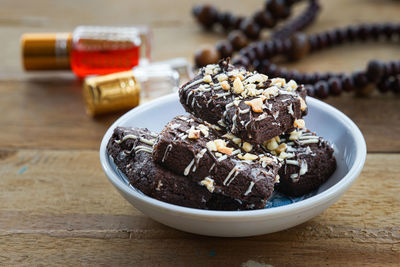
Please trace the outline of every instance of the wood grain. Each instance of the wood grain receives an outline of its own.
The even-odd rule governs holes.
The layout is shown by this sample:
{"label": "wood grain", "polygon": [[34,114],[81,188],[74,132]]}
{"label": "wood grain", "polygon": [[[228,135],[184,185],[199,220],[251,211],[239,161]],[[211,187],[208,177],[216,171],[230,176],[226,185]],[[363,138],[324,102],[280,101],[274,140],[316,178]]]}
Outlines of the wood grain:
{"label": "wood grain", "polygon": [[[224,38],[224,34],[204,32],[191,18],[190,11],[194,3],[209,2],[193,0],[155,1],[100,0],[96,1],[53,1],[49,0],[27,1],[2,0],[0,12],[0,33],[3,37],[0,45],[0,173],[0,266],[17,265],[67,265],[202,266],[366,266],[398,266],[400,259],[400,126],[399,97],[392,94],[380,95],[376,93],[368,98],[359,98],[348,95],[329,98],[327,102],[338,108],[355,121],[365,136],[369,154],[361,176],[345,195],[325,212],[306,223],[285,231],[251,238],[212,238],[180,232],[153,221],[134,208],[120,196],[107,180],[101,169],[97,151],[104,132],[123,112],[93,119],[85,115],[81,93],[81,82],[68,72],[25,73],[21,68],[19,37],[26,32],[71,31],[76,25],[111,25],[148,24],[154,29],[153,59],[160,60],[181,56],[192,60],[193,52],[202,44],[212,44]],[[351,71],[363,68],[371,58],[391,60],[400,58],[398,43],[351,43],[316,53],[298,62],[283,64],[289,68],[295,68],[301,71]],[[398,21],[400,2],[392,0],[321,0],[322,10],[316,22],[306,32],[311,33],[354,23],[382,21]],[[211,1],[219,8],[248,16],[261,7],[263,0]]]}
{"label": "wood grain", "polygon": [[0,251],[4,251],[0,263],[9,264],[37,264],[44,258],[47,262],[76,264],[115,264],[170,265],[179,258],[179,266],[211,264],[215,266],[224,262],[230,265],[237,265],[251,260],[280,266],[290,264],[301,259],[305,266],[318,266],[326,263],[347,264],[350,258],[353,265],[371,264],[378,266],[383,263],[395,265],[400,258],[400,227],[398,223],[400,216],[400,176],[399,154],[369,154],[361,176],[343,198],[322,214],[310,221],[294,228],[277,233],[251,238],[208,238],[181,232],[162,225],[146,217],[127,203],[108,182],[101,170],[96,151],[40,150],[1,150],[0,186],[2,190],[0,197]]}
{"label": "wood grain", "polygon": [[[0,147],[39,148],[84,148],[97,149],[102,136],[111,123],[123,113],[113,114],[93,120],[85,115],[81,92],[81,82],[68,73],[25,73],[21,70],[19,40],[20,34],[27,31],[52,31],[70,30],[75,26],[81,24],[103,24],[107,19],[115,24],[147,23],[154,27],[154,58],[159,60],[176,56],[185,56],[191,60],[195,49],[201,44],[212,43],[224,37],[219,34],[202,32],[190,17],[191,2],[183,1],[179,3],[181,12],[177,12],[174,5],[163,3],[148,5],[140,3],[132,7],[128,2],[120,1],[122,5],[129,5],[131,8],[121,9],[113,2],[103,1],[94,7],[89,2],[78,8],[73,2],[55,4],[50,1],[41,0],[34,4],[29,3],[21,9],[14,1],[7,2],[6,9],[0,10],[0,32],[10,37],[5,40],[6,51],[0,55],[0,94],[0,123],[7,131],[0,132]],[[347,95],[342,97],[329,99],[327,102],[337,107],[355,121],[365,135],[369,152],[400,152],[400,112],[396,109],[400,98],[389,94],[384,96],[376,94],[368,99],[362,99]],[[397,44],[375,43],[362,44],[358,43],[334,48],[316,53],[297,63],[285,64],[290,68],[297,68],[303,71],[351,71],[358,68],[363,68],[371,56],[385,60],[399,58],[400,54]],[[367,16],[378,9],[381,17],[387,19],[396,18],[400,7],[395,1],[359,1],[324,1],[322,11],[317,23],[308,29],[308,32],[317,32],[331,27],[361,22],[380,21],[376,16]],[[249,14],[260,5],[257,1],[242,2],[233,0],[231,6],[236,8],[244,14]],[[59,16],[61,10],[73,12],[74,16]],[[335,19],[330,16],[331,10],[335,10]],[[116,9],[123,13],[115,17]],[[222,8],[222,1],[215,4]],[[30,135],[25,133],[28,128]],[[128,15],[133,12],[134,16]]]}
{"label": "wood grain", "polygon": [[[85,115],[84,106],[80,90],[80,83],[68,75],[52,77],[31,79],[27,81],[14,81],[0,82],[0,113],[5,115],[0,117],[0,124],[7,130],[0,133],[0,147],[21,148],[39,148],[98,149],[101,139],[108,128],[123,112],[93,119]],[[368,98],[362,98],[350,96],[345,96],[328,99],[328,102],[349,116],[358,125],[365,136],[369,152],[400,152],[400,113],[397,109],[400,99],[387,95],[377,94]]]}

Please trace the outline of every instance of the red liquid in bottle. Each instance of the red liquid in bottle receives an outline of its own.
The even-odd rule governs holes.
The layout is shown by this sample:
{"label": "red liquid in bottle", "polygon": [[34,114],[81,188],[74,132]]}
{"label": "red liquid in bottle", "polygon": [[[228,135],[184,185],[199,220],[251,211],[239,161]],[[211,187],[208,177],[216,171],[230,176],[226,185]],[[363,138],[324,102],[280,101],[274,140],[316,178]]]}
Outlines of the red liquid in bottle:
{"label": "red liquid in bottle", "polygon": [[97,50],[93,51],[87,50],[72,49],[71,54],[70,61],[71,67],[75,74],[81,77],[96,74],[100,75],[118,72],[132,69],[134,66],[138,65],[139,61],[139,52],[140,46],[133,46],[123,49],[119,49]]}

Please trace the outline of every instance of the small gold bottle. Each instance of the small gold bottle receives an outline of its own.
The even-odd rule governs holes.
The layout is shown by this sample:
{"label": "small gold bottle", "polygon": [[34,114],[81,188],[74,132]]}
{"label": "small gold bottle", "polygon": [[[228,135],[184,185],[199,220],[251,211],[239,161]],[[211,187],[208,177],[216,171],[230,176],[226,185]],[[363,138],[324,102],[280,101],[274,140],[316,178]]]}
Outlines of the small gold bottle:
{"label": "small gold bottle", "polygon": [[86,78],[84,83],[83,92],[87,113],[92,116],[131,108],[139,105],[140,95],[140,86],[132,74],[132,71],[121,72],[102,76]]}
{"label": "small gold bottle", "polygon": [[115,73],[102,76],[89,77],[84,80],[83,89],[83,95],[87,113],[92,116],[124,110],[132,108],[138,105],[141,98],[148,99],[152,99],[169,93],[176,92],[180,83],[186,79],[192,78],[191,70],[186,59],[178,58],[167,61],[153,63],[136,67],[133,70]]}

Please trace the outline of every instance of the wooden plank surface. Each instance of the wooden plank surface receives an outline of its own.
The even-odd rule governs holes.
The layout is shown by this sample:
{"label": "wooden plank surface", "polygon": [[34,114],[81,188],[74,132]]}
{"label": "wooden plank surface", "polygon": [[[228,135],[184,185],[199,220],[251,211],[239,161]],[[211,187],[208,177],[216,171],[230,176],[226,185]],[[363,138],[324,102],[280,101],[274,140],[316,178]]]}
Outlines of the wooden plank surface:
{"label": "wooden plank surface", "polygon": [[[178,56],[188,57],[189,61],[199,45],[208,43],[212,44],[225,37],[217,33],[204,33],[191,18],[190,11],[195,1],[176,0],[172,1],[106,1],[53,1],[49,0],[29,1],[2,0],[0,12],[0,33],[3,37],[0,45],[0,176],[0,265],[69,265],[206,266],[298,266],[345,265],[358,266],[397,266],[400,261],[400,126],[399,97],[391,94],[359,98],[347,95],[326,100],[354,120],[365,136],[369,152],[364,170],[358,180],[341,199],[326,211],[309,222],[282,232],[250,238],[211,238],[181,232],[162,225],[146,217],[122,198],[107,180],[100,167],[97,150],[104,132],[122,113],[91,119],[85,115],[81,92],[81,82],[69,73],[24,73],[21,69],[19,38],[25,32],[69,31],[78,25],[150,24],[154,33],[154,60],[160,60]],[[296,68],[303,71],[351,71],[364,67],[371,58],[390,60],[400,58],[398,43],[368,43],[346,45],[316,53],[299,62],[285,64],[289,68]],[[315,32],[352,23],[383,21],[399,21],[400,2],[371,0],[336,1],[322,0],[323,9],[316,22],[307,32]],[[260,8],[263,1],[218,1],[211,1],[222,9],[247,15]]]}
{"label": "wooden plank surface", "polygon": [[[194,264],[199,266],[205,263],[216,264],[225,262],[228,266],[246,262],[250,260],[279,266],[296,262],[300,259],[309,265],[321,266],[326,262],[344,264],[350,260],[355,265],[390,263],[394,265],[400,258],[400,228],[398,221],[400,214],[400,203],[398,195],[400,188],[400,180],[394,179],[400,171],[400,154],[369,154],[366,165],[361,176],[343,198],[323,213],[312,220],[294,228],[277,233],[249,238],[210,238],[190,234],[171,229],[151,220],[131,206],[111,187],[101,170],[96,151],[86,150],[79,151],[31,150],[18,150],[2,150],[1,155],[1,173],[0,187],[8,189],[0,194],[0,245],[4,262],[31,264],[39,263],[44,258],[47,262],[77,264],[127,264],[132,263],[149,264],[173,264],[178,257],[181,266]],[[387,166],[393,166],[388,171]]]}

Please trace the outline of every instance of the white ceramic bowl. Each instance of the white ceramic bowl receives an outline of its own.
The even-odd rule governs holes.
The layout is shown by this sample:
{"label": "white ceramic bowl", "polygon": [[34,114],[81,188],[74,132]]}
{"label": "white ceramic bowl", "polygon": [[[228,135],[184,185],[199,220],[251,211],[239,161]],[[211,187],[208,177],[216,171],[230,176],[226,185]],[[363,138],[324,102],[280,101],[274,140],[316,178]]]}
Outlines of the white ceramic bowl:
{"label": "white ceramic bowl", "polygon": [[116,126],[127,126],[146,127],[151,130],[158,132],[176,115],[186,113],[179,102],[177,94],[171,94],[142,105],[129,111],[115,122],[108,130],[103,138],[100,149],[100,160],[103,168],[111,183],[116,187],[123,197],[139,210],[156,221],[177,229],[193,233],[212,236],[235,237],[251,236],[274,232],[289,228],[302,223],[318,215],[339,199],[342,194],[347,190],[356,179],[362,170],[366,156],[366,146],[365,141],[358,127],[344,114],[331,106],[321,101],[308,97],[309,115],[305,116],[306,126],[333,144],[337,161],[337,169],[327,182],[323,184],[315,195],[304,200],[283,206],[260,210],[244,211],[213,211],[188,208],[166,203],[149,197],[141,193],[127,183],[125,179],[119,174],[111,163],[106,152],[106,146]]}

